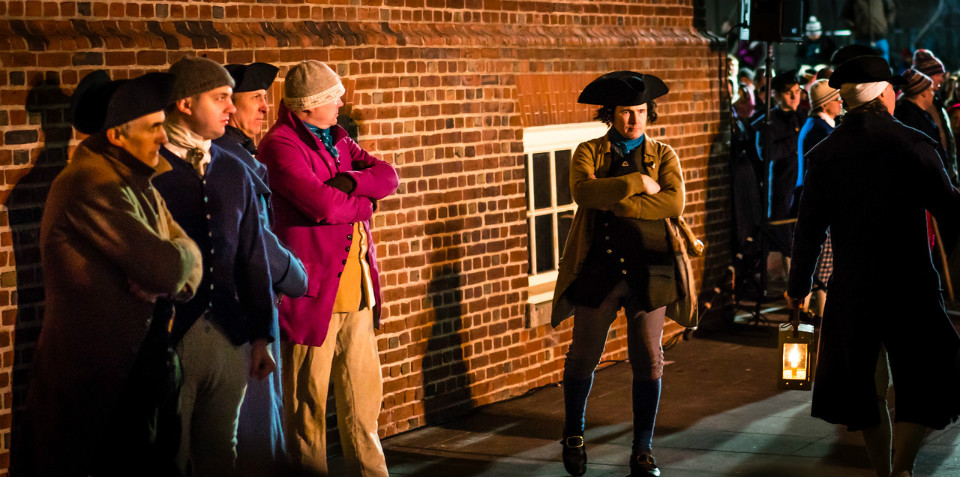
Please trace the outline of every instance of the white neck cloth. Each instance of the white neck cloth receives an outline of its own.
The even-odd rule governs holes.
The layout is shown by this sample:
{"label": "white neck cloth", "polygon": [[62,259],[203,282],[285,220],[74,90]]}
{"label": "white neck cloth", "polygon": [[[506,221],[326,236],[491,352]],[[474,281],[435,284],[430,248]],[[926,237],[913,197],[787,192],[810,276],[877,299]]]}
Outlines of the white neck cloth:
{"label": "white neck cloth", "polygon": [[885,81],[866,83],[856,84],[858,83],[844,83],[840,89],[840,95],[846,102],[851,110],[876,98],[884,91],[889,83]]}

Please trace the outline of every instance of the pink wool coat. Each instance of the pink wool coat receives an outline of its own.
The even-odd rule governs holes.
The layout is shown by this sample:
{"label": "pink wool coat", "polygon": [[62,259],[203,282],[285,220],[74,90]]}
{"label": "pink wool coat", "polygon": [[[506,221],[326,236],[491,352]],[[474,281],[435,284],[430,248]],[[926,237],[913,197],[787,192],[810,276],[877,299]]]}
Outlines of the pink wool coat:
{"label": "pink wool coat", "polygon": [[[321,346],[326,336],[339,283],[339,276],[343,271],[352,237],[354,223],[362,222],[370,243],[366,259],[371,269],[376,305],[373,311],[375,326],[379,326],[381,303],[379,274],[369,221],[374,209],[373,202],[394,193],[399,183],[397,174],[391,165],[370,155],[359,147],[339,125],[329,128],[340,157],[335,159],[323,145],[290,110],[281,104],[277,121],[261,141],[257,158],[267,166],[270,187],[274,195],[275,232],[281,241],[302,260],[308,276],[308,291],[302,298],[283,298],[279,306],[279,321],[282,338],[298,345]],[[348,174],[356,181],[356,188],[350,195],[324,183],[339,172]]]}

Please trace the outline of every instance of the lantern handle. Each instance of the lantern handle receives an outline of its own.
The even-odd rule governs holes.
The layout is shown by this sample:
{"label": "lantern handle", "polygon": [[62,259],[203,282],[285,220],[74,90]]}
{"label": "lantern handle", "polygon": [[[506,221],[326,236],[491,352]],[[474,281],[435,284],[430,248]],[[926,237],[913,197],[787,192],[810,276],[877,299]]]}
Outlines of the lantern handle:
{"label": "lantern handle", "polygon": [[799,337],[799,330],[801,309],[798,307],[796,308],[791,308],[789,311],[789,316],[790,322],[792,326],[793,335],[794,339]]}

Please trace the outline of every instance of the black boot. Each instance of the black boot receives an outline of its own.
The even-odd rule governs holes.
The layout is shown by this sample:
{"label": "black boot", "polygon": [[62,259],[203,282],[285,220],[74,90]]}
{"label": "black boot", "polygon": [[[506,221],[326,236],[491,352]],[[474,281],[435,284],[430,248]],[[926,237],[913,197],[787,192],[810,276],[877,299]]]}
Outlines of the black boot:
{"label": "black boot", "polygon": [[563,448],[562,457],[565,470],[570,474],[574,476],[582,476],[586,471],[587,458],[585,448],[583,436],[567,436],[561,442]]}
{"label": "black boot", "polygon": [[648,452],[644,452],[642,453],[634,453],[631,455],[630,466],[630,477],[660,477],[661,474],[654,457]]}

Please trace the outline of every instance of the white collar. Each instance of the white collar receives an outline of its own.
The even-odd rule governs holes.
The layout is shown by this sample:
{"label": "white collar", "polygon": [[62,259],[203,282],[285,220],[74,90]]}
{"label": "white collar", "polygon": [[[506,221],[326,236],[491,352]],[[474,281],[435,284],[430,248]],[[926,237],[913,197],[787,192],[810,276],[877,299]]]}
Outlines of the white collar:
{"label": "white collar", "polygon": [[211,140],[203,138],[192,131],[172,121],[168,121],[163,124],[168,137],[168,142],[165,146],[168,150],[180,158],[186,160],[188,152],[193,149],[198,148],[202,149],[204,153],[203,159],[199,163],[197,172],[203,177],[207,165],[211,159],[210,149],[212,144]]}

